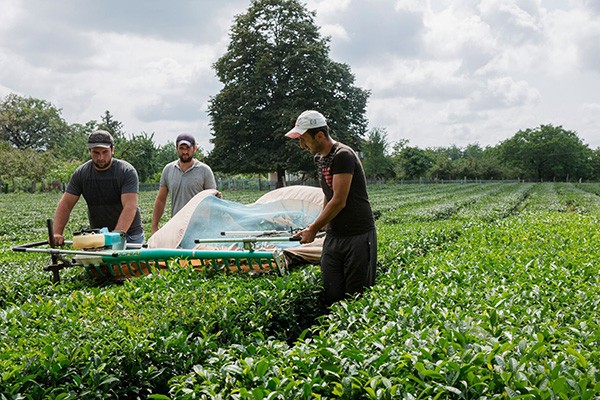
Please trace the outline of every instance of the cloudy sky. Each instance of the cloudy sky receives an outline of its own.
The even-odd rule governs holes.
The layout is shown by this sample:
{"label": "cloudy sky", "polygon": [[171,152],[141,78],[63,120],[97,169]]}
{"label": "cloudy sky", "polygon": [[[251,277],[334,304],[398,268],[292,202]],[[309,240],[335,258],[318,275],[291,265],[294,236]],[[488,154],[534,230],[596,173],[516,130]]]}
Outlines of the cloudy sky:
{"label": "cloudy sky", "polygon": [[[593,149],[600,147],[600,0],[306,0],[308,10],[315,10],[322,35],[331,37],[331,59],[348,64],[356,78],[357,85],[372,92],[366,112],[370,128],[385,128],[390,144],[407,138],[410,145],[423,148],[477,143],[483,146],[494,145],[524,129],[552,123],[573,131]],[[193,133],[203,148],[212,149],[207,103],[222,88],[211,66],[225,52],[229,39],[228,35],[235,16],[247,10],[251,0],[0,0],[0,98],[12,93],[48,100],[61,110],[67,123],[81,123],[98,119],[108,109],[129,133],[154,133],[155,142],[162,145],[184,130]]]}

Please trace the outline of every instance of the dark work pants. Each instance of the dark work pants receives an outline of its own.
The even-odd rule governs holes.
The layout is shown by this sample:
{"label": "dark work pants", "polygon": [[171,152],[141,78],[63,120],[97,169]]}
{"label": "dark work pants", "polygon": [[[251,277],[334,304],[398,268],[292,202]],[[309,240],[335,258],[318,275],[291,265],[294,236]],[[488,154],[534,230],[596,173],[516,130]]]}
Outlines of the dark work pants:
{"label": "dark work pants", "polygon": [[363,292],[365,288],[375,285],[377,249],[377,239],[376,230],[375,229],[364,234],[353,236],[333,236],[328,234],[324,241],[321,258],[321,272],[324,286],[326,307],[350,295]]}

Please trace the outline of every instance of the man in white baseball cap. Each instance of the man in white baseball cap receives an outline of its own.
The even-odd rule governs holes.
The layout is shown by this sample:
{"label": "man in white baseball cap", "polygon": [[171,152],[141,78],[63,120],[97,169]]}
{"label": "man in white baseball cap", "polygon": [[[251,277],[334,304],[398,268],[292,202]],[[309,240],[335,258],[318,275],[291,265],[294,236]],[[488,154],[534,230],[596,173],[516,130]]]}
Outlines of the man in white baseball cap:
{"label": "man in white baseball cap", "polygon": [[297,118],[294,128],[284,135],[289,138],[298,139],[301,147],[313,154],[321,187],[324,193],[324,208],[314,222],[296,235],[302,243],[309,243],[313,241],[320,230],[327,228],[327,233],[323,246],[321,258],[321,272],[325,293],[325,302],[327,306],[350,295],[363,292],[366,288],[375,285],[377,246],[377,238],[373,214],[368,198],[365,174],[359,158],[353,149],[332,139],[326,118],[318,111],[306,110]]}
{"label": "man in white baseball cap", "polygon": [[296,122],[295,127],[288,132],[285,136],[293,139],[297,139],[309,129],[323,127],[327,126],[327,122],[325,118],[322,114],[317,111],[311,110],[306,110],[297,118]]}

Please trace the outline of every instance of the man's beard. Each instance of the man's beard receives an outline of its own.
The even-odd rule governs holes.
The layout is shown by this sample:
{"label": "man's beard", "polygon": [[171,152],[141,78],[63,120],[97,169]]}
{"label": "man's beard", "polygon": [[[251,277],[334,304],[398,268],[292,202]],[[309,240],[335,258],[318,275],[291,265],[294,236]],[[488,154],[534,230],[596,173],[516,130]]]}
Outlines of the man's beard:
{"label": "man's beard", "polygon": [[98,163],[94,161],[92,161],[94,165],[97,170],[104,170],[108,169],[111,165],[112,159],[108,161],[103,163],[103,165]]}
{"label": "man's beard", "polygon": [[191,156],[179,156],[179,160],[183,163],[187,163],[192,161],[193,159],[193,155],[189,155]]}

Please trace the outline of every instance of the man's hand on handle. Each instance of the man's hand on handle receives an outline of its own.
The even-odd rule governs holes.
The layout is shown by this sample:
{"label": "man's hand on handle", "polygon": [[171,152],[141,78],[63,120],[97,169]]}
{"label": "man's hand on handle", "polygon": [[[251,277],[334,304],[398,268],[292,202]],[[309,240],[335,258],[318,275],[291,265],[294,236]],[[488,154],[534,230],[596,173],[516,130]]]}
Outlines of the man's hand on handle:
{"label": "man's hand on handle", "polygon": [[301,244],[310,243],[314,241],[318,233],[318,230],[316,230],[310,226],[293,235],[293,237],[300,237],[300,242]]}
{"label": "man's hand on handle", "polygon": [[57,246],[63,247],[65,242],[64,237],[62,234],[56,234],[56,232],[53,236],[54,240],[54,244]]}

